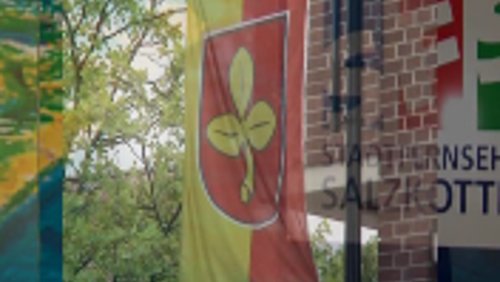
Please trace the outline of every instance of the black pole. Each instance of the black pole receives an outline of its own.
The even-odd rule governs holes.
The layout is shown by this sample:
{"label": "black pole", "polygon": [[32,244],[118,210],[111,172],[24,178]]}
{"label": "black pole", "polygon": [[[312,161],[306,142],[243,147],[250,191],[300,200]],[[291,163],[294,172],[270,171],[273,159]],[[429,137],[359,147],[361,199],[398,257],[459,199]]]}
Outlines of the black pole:
{"label": "black pole", "polygon": [[341,128],[342,101],[341,96],[341,89],[340,85],[341,81],[341,66],[340,49],[341,27],[341,4],[342,0],[331,0],[332,10],[332,36],[333,42],[332,51],[332,57],[331,61],[332,67],[332,104],[333,132],[340,132]]}
{"label": "black pole", "polygon": [[346,230],[345,235],[346,240],[345,251],[345,282],[361,282],[361,218],[360,214],[361,196],[360,190],[361,186],[361,131],[362,119],[361,100],[362,80],[361,73],[364,66],[362,51],[363,33],[363,0],[348,0],[348,35],[349,56],[346,62],[346,66],[348,70],[347,117],[346,123],[347,127],[347,147],[348,151],[347,170],[346,199]]}

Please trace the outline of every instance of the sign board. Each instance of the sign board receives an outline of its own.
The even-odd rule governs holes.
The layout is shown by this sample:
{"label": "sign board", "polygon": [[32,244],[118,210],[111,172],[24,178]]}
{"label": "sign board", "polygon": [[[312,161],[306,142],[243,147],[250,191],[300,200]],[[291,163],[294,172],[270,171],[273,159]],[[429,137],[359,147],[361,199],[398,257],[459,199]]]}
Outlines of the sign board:
{"label": "sign board", "polygon": [[439,268],[439,282],[496,281],[500,275],[498,264],[500,260],[500,34],[500,2],[493,0],[449,0],[439,3],[438,60],[440,64],[437,71],[439,103],[441,116],[441,125],[438,136],[438,142],[440,153],[438,180],[436,186],[438,190],[437,208],[438,214]]}

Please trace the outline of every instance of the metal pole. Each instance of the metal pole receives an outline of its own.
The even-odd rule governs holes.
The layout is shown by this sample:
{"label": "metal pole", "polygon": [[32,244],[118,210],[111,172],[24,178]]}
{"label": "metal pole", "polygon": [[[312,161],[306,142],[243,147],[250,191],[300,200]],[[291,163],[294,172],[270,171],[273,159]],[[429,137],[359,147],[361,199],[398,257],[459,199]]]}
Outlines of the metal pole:
{"label": "metal pole", "polygon": [[363,15],[363,0],[348,0],[348,30],[347,34],[348,38],[349,54],[346,64],[348,71],[347,124],[347,147],[348,151],[347,170],[346,199],[346,220],[345,271],[345,282],[361,282],[361,226],[360,205],[361,199],[360,195],[361,181],[361,145],[361,127],[362,123],[361,108],[361,73],[364,66],[362,51]]}
{"label": "metal pole", "polygon": [[332,10],[332,37],[333,41],[332,52],[332,57],[331,61],[332,65],[332,98],[333,132],[340,132],[341,128],[341,118],[342,110],[341,103],[342,105],[341,92],[341,71],[340,46],[341,30],[340,25],[341,21],[340,17],[341,13],[341,0],[331,0]]}

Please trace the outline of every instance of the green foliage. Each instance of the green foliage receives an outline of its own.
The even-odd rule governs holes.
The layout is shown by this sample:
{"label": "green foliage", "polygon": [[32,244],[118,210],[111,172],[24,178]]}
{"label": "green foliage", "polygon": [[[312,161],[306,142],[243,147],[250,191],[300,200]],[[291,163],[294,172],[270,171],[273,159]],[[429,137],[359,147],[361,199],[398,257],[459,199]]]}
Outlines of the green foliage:
{"label": "green foliage", "polygon": [[362,278],[363,282],[378,282],[378,240],[375,238],[373,238],[364,246],[362,256]]}
{"label": "green foliage", "polygon": [[[181,11],[168,8],[163,0],[66,0],[64,4],[64,59],[65,87],[69,97],[65,119],[65,136],[69,153],[69,168],[64,195],[64,281],[178,281],[177,274],[180,243],[179,224],[181,208],[181,157],[183,153],[183,106],[182,95],[183,75],[183,37],[179,26],[172,23],[171,17]],[[125,155],[133,160],[134,166],[126,166],[115,158]]]}
{"label": "green foliage", "polygon": [[[311,238],[315,262],[318,269],[321,282],[344,282],[344,265],[345,253],[342,245],[338,250],[334,249],[330,242],[327,241],[327,237],[332,231],[327,220],[323,220],[318,226]],[[362,247],[362,282],[378,282],[378,242],[376,238],[372,238]]]}

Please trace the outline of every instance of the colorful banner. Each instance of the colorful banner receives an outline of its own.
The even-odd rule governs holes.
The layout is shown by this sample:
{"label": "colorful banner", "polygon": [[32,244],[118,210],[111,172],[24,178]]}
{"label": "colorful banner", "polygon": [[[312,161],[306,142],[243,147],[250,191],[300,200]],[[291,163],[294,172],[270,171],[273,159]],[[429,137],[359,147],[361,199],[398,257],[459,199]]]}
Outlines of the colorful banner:
{"label": "colorful banner", "polygon": [[37,281],[62,282],[62,183],[64,174],[63,157],[63,135],[62,126],[63,92],[61,83],[62,71],[61,33],[54,15],[61,7],[48,0],[32,0],[30,1],[1,1],[0,6],[0,255],[0,282]]}
{"label": "colorful banner", "polygon": [[182,236],[183,240],[181,281],[234,282],[315,282],[317,277],[307,234],[303,179],[302,116],[302,105],[304,82],[304,50],[307,6],[305,0],[271,0],[267,1],[235,0],[190,0],[188,4],[188,47],[186,75],[187,147]]}
{"label": "colorful banner", "polygon": [[438,133],[440,160],[439,180],[437,184],[438,198],[439,282],[497,281],[500,274],[498,263],[500,259],[500,110],[500,33],[497,28],[500,24],[500,4],[498,0],[445,0],[438,5],[439,27],[438,35],[439,41],[438,49],[439,67],[437,71],[437,78],[441,120],[441,127]]}

